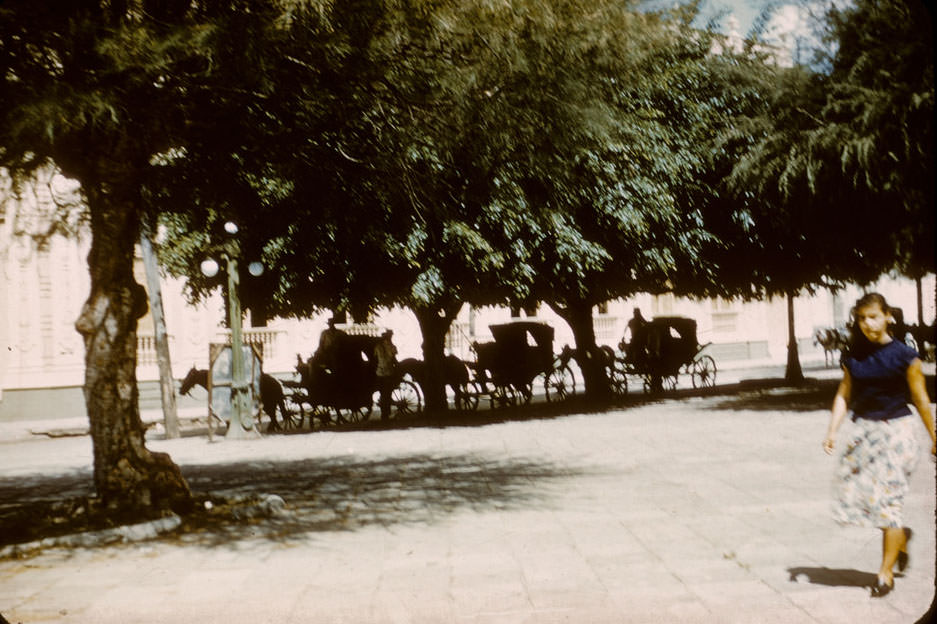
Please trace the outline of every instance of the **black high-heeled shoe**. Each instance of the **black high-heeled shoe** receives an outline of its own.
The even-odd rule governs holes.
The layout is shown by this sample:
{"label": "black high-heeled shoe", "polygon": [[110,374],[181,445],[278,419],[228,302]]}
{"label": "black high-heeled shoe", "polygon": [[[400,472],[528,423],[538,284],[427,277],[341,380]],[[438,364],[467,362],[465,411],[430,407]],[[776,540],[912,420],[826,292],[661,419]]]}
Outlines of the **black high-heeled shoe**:
{"label": "black high-heeled shoe", "polygon": [[894,580],[891,584],[887,584],[879,577],[878,577],[874,586],[872,586],[870,596],[876,598],[880,598],[885,596],[891,592],[894,588]]}
{"label": "black high-heeled shoe", "polygon": [[[898,571],[902,572],[909,567],[910,560],[909,553],[905,550],[898,553],[897,564]],[[909,543],[913,533],[910,528],[903,528],[906,540],[905,549],[907,549],[908,543]]]}

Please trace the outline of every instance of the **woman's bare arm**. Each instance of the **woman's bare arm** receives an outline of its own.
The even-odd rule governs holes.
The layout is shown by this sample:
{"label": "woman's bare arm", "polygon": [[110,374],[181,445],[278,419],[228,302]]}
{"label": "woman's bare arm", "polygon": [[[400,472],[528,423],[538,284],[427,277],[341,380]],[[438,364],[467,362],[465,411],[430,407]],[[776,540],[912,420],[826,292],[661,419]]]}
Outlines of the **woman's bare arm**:
{"label": "woman's bare arm", "polygon": [[833,404],[831,412],[831,416],[823,446],[827,454],[832,454],[834,447],[836,434],[848,410],[848,405],[851,393],[851,377],[847,369],[843,367],[843,378],[838,388]]}
{"label": "woman's bare arm", "polygon": [[915,358],[909,366],[906,373],[912,401],[927,429],[932,441],[932,445],[931,454],[937,453],[937,435],[935,435],[935,423],[931,408],[931,402],[927,392],[925,378],[923,373],[920,359]]}

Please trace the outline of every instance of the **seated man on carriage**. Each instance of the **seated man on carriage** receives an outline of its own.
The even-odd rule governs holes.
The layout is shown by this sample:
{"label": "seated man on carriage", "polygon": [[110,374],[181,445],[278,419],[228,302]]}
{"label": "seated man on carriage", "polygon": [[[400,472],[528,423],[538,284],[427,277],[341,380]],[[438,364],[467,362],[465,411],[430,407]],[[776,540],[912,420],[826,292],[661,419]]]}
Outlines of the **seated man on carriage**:
{"label": "seated man on carriage", "polygon": [[335,327],[336,321],[335,317],[330,317],[327,322],[327,327],[320,335],[319,343],[317,348],[311,359],[324,369],[335,369],[337,362],[337,354],[338,348],[337,343],[340,341],[342,336],[348,336],[345,332]]}
{"label": "seated man on carriage", "polygon": [[625,334],[620,344],[620,348],[624,351],[628,360],[634,362],[643,358],[648,339],[648,321],[644,318],[640,308],[634,308],[632,319],[628,321]]}

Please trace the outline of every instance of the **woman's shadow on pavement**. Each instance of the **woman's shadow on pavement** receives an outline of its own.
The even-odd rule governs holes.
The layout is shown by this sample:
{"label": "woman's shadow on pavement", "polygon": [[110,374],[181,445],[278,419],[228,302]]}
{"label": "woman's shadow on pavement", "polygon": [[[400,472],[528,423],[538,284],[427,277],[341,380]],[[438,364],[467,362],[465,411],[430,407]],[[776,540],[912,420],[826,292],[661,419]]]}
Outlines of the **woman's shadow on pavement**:
{"label": "woman's shadow on pavement", "polygon": [[865,572],[852,569],[834,569],[823,567],[792,567],[787,569],[790,582],[801,582],[801,577],[806,577],[807,582],[820,585],[846,587],[859,587],[868,588],[873,586],[877,580],[877,574],[870,572]]}

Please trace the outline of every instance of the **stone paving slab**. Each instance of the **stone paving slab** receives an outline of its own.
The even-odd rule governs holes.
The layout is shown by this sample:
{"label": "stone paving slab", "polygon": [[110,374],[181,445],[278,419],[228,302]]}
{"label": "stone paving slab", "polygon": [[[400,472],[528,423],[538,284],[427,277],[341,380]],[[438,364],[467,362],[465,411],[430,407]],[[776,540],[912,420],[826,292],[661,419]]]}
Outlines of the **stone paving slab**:
{"label": "stone paving slab", "polygon": [[[912,565],[889,597],[873,601],[863,585],[879,566],[879,531],[839,527],[828,516],[833,460],[821,451],[827,409],[756,409],[757,401],[722,396],[664,401],[630,409],[482,426],[320,433],[209,443],[203,438],[149,441],[149,447],[168,452],[193,482],[209,482],[218,492],[277,486],[301,525],[282,535],[259,526],[221,539],[198,535],[79,549],[49,549],[29,558],[0,560],[0,611],[10,622],[399,623],[726,622],[913,623],[930,608],[935,594],[935,464],[922,455],[905,511],[916,536],[910,545]],[[91,447],[87,437],[0,442],[0,482],[37,482],[55,475],[90,475]]]}

